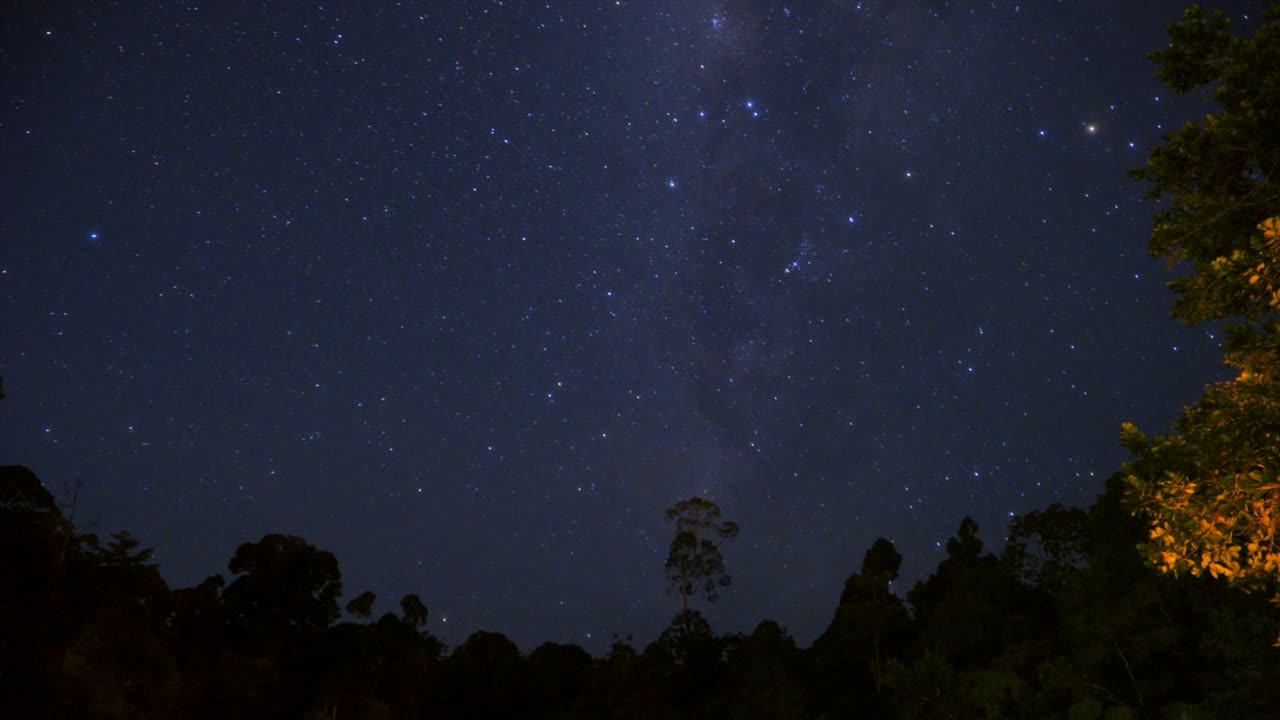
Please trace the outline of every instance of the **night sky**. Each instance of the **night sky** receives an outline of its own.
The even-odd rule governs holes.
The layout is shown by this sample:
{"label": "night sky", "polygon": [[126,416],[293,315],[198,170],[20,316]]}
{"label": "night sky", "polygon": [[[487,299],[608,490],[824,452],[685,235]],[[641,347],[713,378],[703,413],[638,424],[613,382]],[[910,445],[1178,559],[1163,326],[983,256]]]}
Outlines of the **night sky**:
{"label": "night sky", "polygon": [[[693,493],[713,498],[743,531],[724,553],[736,583],[707,614],[718,632],[746,631],[772,617],[806,645],[830,622],[843,583],[877,535],[891,538],[905,557],[899,593],[933,569],[964,514],[975,516],[990,549],[1000,548],[1009,516],[1058,502],[1088,505],[1126,456],[1117,441],[1123,419],[1158,432],[1223,369],[1214,326],[1189,328],[1169,318],[1168,270],[1145,251],[1153,206],[1126,174],[1168,130],[1211,109],[1206,97],[1171,98],[1144,53],[1163,46],[1181,3],[749,1],[525,2],[447,3],[164,3],[26,4],[1,23],[0,230],[0,462],[29,465],[54,491],[84,481],[75,522],[104,536],[123,527],[153,546],[168,582],[184,587],[221,572],[237,546],[271,532],[298,534],[340,558],[347,598],[372,588],[383,612],[414,591],[430,606],[430,629],[453,645],[478,628],[502,632],[526,650],[547,639],[603,652],[615,631],[647,644],[680,608],[662,577],[671,531],[662,509]],[[1235,3],[1230,14],[1258,13],[1262,3]]]}

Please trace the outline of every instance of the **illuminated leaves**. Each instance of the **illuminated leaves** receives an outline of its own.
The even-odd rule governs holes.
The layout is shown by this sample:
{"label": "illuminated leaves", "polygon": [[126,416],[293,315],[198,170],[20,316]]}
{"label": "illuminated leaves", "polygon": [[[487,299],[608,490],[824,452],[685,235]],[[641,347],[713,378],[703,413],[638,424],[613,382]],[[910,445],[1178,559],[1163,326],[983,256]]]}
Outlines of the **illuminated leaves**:
{"label": "illuminated leaves", "polygon": [[1150,562],[1164,572],[1221,577],[1241,587],[1273,593],[1280,602],[1280,382],[1254,376],[1211,385],[1199,402],[1185,409],[1176,427],[1182,433],[1146,439],[1129,423],[1121,431],[1126,446],[1139,457],[1128,465],[1129,498],[1136,512],[1148,519],[1148,540],[1140,547]]}
{"label": "illuminated leaves", "polygon": [[[1275,493],[1280,484],[1259,485],[1252,489],[1238,481],[1228,484],[1214,482],[1209,484],[1215,493],[1209,497],[1211,502],[1194,501],[1197,487],[1184,476],[1170,472],[1163,481],[1150,488],[1132,475],[1130,481],[1138,491],[1138,497],[1147,501],[1144,508],[1152,519],[1149,533],[1150,541],[1143,548],[1155,565],[1165,572],[1187,572],[1193,575],[1205,573],[1248,585],[1267,586],[1280,569],[1280,550],[1277,546],[1275,511],[1280,495]],[[1274,494],[1269,498],[1257,498],[1257,492]]]}
{"label": "illuminated leaves", "polygon": [[1122,427],[1121,442],[1139,458],[1128,465],[1129,498],[1135,511],[1149,521],[1148,540],[1142,547],[1149,561],[1165,572],[1211,575],[1251,589],[1266,589],[1280,602],[1280,552],[1276,531],[1280,513],[1280,185],[1275,171],[1280,165],[1280,120],[1272,109],[1280,91],[1280,11],[1273,12],[1253,37],[1233,38],[1226,18],[1193,8],[1170,29],[1172,44],[1152,56],[1161,66],[1160,77],[1177,93],[1213,84],[1220,111],[1172,132],[1133,175],[1150,183],[1148,197],[1168,202],[1153,222],[1150,250],[1173,264],[1189,262],[1192,272],[1169,283],[1176,295],[1172,314],[1189,322],[1215,320],[1227,322],[1226,362],[1240,371],[1235,379],[1209,386],[1199,401],[1185,409],[1172,434],[1149,439],[1130,423]]}

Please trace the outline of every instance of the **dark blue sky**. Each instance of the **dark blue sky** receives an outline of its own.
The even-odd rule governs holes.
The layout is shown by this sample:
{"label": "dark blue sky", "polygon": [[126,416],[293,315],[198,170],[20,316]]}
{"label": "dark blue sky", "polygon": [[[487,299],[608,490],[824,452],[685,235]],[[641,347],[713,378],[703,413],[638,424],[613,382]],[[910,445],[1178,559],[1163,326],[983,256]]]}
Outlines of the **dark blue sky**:
{"label": "dark blue sky", "polygon": [[[664,591],[662,564],[671,535],[661,510],[691,493],[711,496],[743,530],[726,554],[736,585],[708,615],[718,631],[744,630],[773,617],[806,645],[830,620],[843,582],[876,535],[891,538],[906,558],[900,589],[932,570],[963,514],[974,515],[989,546],[1000,546],[1009,516],[1056,502],[1088,504],[1126,456],[1116,441],[1122,419],[1158,431],[1221,370],[1213,327],[1187,328],[1169,318],[1168,271],[1144,251],[1153,208],[1125,174],[1167,130],[1210,109],[1204,98],[1171,98],[1145,57],[1182,10],[1177,3],[655,2],[275,3],[24,5],[0,26],[5,99],[1,113],[0,312],[0,462],[28,464],[53,488],[84,480],[78,519],[103,535],[125,527],[154,547],[166,578],[179,587],[223,571],[236,546],[273,531],[298,534],[340,558],[348,597],[372,588],[385,611],[413,591],[431,608],[431,629],[453,644],[477,628],[502,631],[526,649],[548,639],[602,651],[615,631],[648,643],[679,607]],[[1235,2],[1234,17],[1263,7]]]}

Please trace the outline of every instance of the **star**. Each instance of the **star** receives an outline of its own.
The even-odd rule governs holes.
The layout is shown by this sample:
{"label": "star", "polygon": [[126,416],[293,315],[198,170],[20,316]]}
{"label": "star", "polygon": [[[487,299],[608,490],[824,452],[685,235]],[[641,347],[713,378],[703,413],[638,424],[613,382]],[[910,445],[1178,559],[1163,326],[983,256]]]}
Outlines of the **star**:
{"label": "star", "polygon": [[[1171,388],[1193,389],[1218,370],[1217,340],[1165,321],[1164,273],[1138,252],[1152,217],[1124,174],[1182,111],[1150,90],[1160,82],[1143,54],[1164,21],[1141,3],[1115,3],[1103,25],[1079,2],[970,14],[918,0],[898,4],[838,3],[440,3],[370,14],[284,3],[256,33],[238,15],[190,5],[156,13],[45,2],[26,29],[41,51],[12,66],[19,95],[4,156],[17,182],[4,197],[4,401],[12,420],[0,435],[2,459],[31,465],[52,488],[79,477],[124,477],[86,494],[85,517],[130,530],[164,553],[163,574],[176,587],[225,569],[208,551],[255,540],[245,529],[299,531],[341,559],[344,575],[394,597],[417,592],[431,607],[473,610],[432,624],[454,648],[485,618],[527,650],[544,641],[580,642],[583,623],[656,637],[671,606],[661,584],[665,508],[683,495],[713,493],[758,549],[731,558],[756,584],[716,609],[717,632],[749,631],[763,617],[778,619],[805,646],[828,627],[835,598],[869,542],[881,534],[900,543],[903,589],[930,573],[940,546],[966,513],[997,546],[1009,512],[1090,501],[1103,487],[1075,457],[1119,468],[1115,418],[1167,416]],[[576,612],[556,621],[510,610],[512,586],[535,608],[561,599]],[[1044,27],[1092,27],[1085,55]],[[122,61],[85,63],[85,52],[106,48]],[[908,496],[884,491],[889,477],[910,485]],[[769,575],[790,560],[792,586]],[[609,650],[598,632],[588,651]]]}

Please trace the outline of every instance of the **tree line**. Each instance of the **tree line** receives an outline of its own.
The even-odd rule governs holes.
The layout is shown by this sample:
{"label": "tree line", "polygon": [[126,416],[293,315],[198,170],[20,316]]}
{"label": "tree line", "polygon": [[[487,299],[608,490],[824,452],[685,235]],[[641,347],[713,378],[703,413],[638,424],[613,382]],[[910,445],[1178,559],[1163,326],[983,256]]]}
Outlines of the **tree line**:
{"label": "tree line", "polygon": [[723,718],[1061,718],[1065,720],[1265,717],[1280,706],[1280,651],[1270,645],[1280,630],[1280,618],[1263,595],[1232,587],[1226,578],[1165,574],[1147,564],[1137,547],[1145,536],[1144,521],[1128,510],[1123,472],[1111,477],[1102,496],[1088,509],[1053,506],[1012,519],[1001,554],[987,552],[972,519],[962,519],[941,563],[902,597],[892,589],[902,559],[890,540],[877,538],[843,586],[826,629],[808,648],[801,648],[779,623],[763,619],[750,634],[717,634],[690,601],[710,599],[729,582],[717,545],[738,532],[711,501],[692,497],[668,511],[677,524],[667,575],[683,607],[659,636],[640,648],[619,637],[604,657],[593,657],[579,646],[546,642],[525,654],[499,633],[477,631],[452,650],[426,630],[428,606],[414,594],[378,616],[373,592],[359,593],[342,607],[343,589],[337,558],[295,536],[272,534],[240,546],[227,563],[228,576],[214,575],[194,587],[170,589],[151,560],[152,552],[126,531],[103,540],[77,530],[33,472],[20,466],[0,467],[0,544],[5,588],[0,600],[0,703],[18,718]]}

